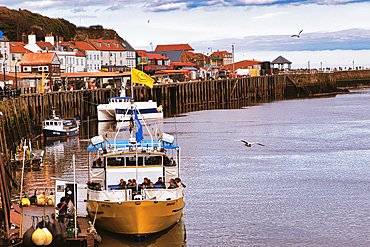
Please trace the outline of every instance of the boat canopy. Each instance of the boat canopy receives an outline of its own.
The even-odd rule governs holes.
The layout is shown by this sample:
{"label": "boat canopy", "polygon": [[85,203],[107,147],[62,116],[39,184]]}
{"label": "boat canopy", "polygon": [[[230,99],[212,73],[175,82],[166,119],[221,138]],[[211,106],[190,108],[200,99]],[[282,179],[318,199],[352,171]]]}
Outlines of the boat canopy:
{"label": "boat canopy", "polygon": [[[95,144],[90,144],[87,149],[87,151],[96,151],[100,149],[106,150],[107,147],[114,147],[114,146],[118,149],[123,149],[133,147],[137,145],[129,142],[129,140],[117,140],[115,141],[110,141],[100,142],[94,145]],[[150,140],[143,140],[137,144],[138,149],[139,148],[153,148],[158,147],[156,148],[175,149],[179,149],[179,146],[177,145],[173,142],[172,143],[168,142],[162,140],[161,142],[153,142]]]}

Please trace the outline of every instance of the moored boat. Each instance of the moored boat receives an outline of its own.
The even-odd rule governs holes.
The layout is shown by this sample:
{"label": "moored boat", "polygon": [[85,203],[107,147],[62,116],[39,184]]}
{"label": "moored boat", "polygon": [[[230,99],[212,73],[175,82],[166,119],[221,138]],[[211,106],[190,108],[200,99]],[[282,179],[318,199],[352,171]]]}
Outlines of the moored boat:
{"label": "moored boat", "polygon": [[55,113],[53,110],[53,118],[46,120],[43,121],[43,133],[44,137],[48,140],[53,139],[66,138],[72,136],[78,135],[79,133],[79,127],[80,123],[79,120],[74,119],[70,120],[61,119],[55,115]]}
{"label": "moored boat", "polygon": [[[142,126],[139,120],[138,111],[133,109],[133,115],[127,128],[123,131],[118,128],[114,134],[114,138],[110,140],[102,136],[93,137],[87,151],[97,151],[99,158],[95,160],[89,170],[88,207],[88,213],[91,218],[96,220],[96,225],[111,232],[136,236],[144,236],[162,231],[172,226],[180,220],[184,206],[184,188],[183,183],[173,184],[174,178],[179,178],[180,147],[175,144],[173,135],[162,133],[152,133],[147,124]],[[158,181],[162,178],[165,183],[160,186],[159,182],[151,187],[149,181]],[[148,140],[144,140],[142,132],[143,127],[149,132]],[[135,185],[128,185],[119,181],[125,181],[134,180],[138,181]],[[169,153],[175,154],[175,159],[169,158]],[[139,181],[144,181],[140,185]]]}
{"label": "moored boat", "polygon": [[[131,97],[125,97],[125,89],[121,87],[121,95],[118,97],[114,97],[108,98],[108,104],[101,104],[97,106],[98,117],[98,121],[128,121],[131,115]],[[151,100],[143,102],[135,102],[136,107],[146,119],[163,118],[162,106],[157,107],[157,102],[154,102]]]}

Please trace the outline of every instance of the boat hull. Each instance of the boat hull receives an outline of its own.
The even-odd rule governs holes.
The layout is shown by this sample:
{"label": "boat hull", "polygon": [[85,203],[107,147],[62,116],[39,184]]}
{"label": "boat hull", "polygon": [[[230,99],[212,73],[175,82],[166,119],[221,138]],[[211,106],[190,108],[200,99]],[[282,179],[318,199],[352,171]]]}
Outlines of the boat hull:
{"label": "boat hull", "polygon": [[75,136],[79,134],[79,130],[78,128],[74,128],[74,129],[62,131],[56,130],[43,129],[44,136],[47,140],[58,139],[67,138],[73,136]]}
{"label": "boat hull", "polygon": [[100,227],[115,233],[139,236],[144,236],[162,231],[170,227],[180,220],[184,204],[183,197],[174,200],[164,201],[128,201],[119,203],[115,202],[105,202],[89,201],[88,210],[90,218],[94,218],[97,204],[98,204],[98,208],[96,216],[96,224]]}

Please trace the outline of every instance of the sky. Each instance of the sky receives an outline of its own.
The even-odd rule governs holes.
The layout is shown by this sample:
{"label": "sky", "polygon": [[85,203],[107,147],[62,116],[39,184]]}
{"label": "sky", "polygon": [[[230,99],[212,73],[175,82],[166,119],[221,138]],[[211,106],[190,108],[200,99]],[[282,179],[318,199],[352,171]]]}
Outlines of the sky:
{"label": "sky", "polygon": [[[200,0],[156,0],[152,1],[132,0],[1,0],[1,5],[11,9],[24,9],[53,18],[63,18],[78,26],[101,25],[105,28],[113,29],[136,49],[154,50],[157,45],[176,44],[188,44],[197,52],[207,54],[218,50],[231,52],[234,46],[234,62],[254,59],[260,61],[272,61],[280,55],[292,62],[292,68],[362,67],[370,68],[370,1],[358,0]],[[291,35],[298,35],[301,29],[300,38]]]}

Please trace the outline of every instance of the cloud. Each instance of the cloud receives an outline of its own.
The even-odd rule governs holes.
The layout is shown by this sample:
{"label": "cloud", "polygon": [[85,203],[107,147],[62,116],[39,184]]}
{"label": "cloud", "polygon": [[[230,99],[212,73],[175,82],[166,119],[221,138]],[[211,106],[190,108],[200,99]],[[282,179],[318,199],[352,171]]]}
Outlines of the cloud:
{"label": "cloud", "polygon": [[[237,50],[241,52],[260,51],[318,51],[329,50],[327,51],[336,50],[365,50],[370,49],[370,42],[367,41],[370,39],[370,30],[364,29],[350,29],[334,32],[324,32],[308,33],[302,32],[301,38],[293,38],[288,35],[275,35],[253,36],[247,36],[243,38],[235,39],[223,39],[204,42],[205,41],[192,43],[192,47],[198,50],[207,50],[208,47],[217,47],[221,50],[222,49],[230,50],[231,44],[234,44]],[[226,48],[225,44],[230,44]]]}
{"label": "cloud", "polygon": [[279,12],[275,13],[267,13],[263,15],[254,17],[252,19],[254,20],[267,19],[275,17],[279,15],[288,14],[290,13],[288,12]]}
{"label": "cloud", "polygon": [[[366,0],[155,0],[151,1],[143,0],[105,0],[103,4],[112,6],[107,9],[112,10],[116,10],[119,5],[123,6],[124,5],[142,3],[144,4],[143,8],[147,11],[152,12],[157,12],[181,10],[188,10],[203,7],[213,8],[230,7],[242,7],[265,6],[280,5],[278,6],[291,5],[306,5],[310,4],[331,5],[340,5],[352,3],[369,2]],[[74,0],[44,0],[28,1],[14,0],[16,1],[8,0],[3,0],[1,5],[8,6],[22,6],[22,8],[38,9],[71,6],[73,7],[82,6],[86,7],[91,6],[102,6],[102,0],[79,0],[78,2]]]}
{"label": "cloud", "polygon": [[120,9],[120,6],[117,4],[115,4],[111,6],[104,10],[107,11],[115,11]]}
{"label": "cloud", "polygon": [[86,9],[82,8],[75,8],[71,10],[71,12],[76,13],[86,12]]}

